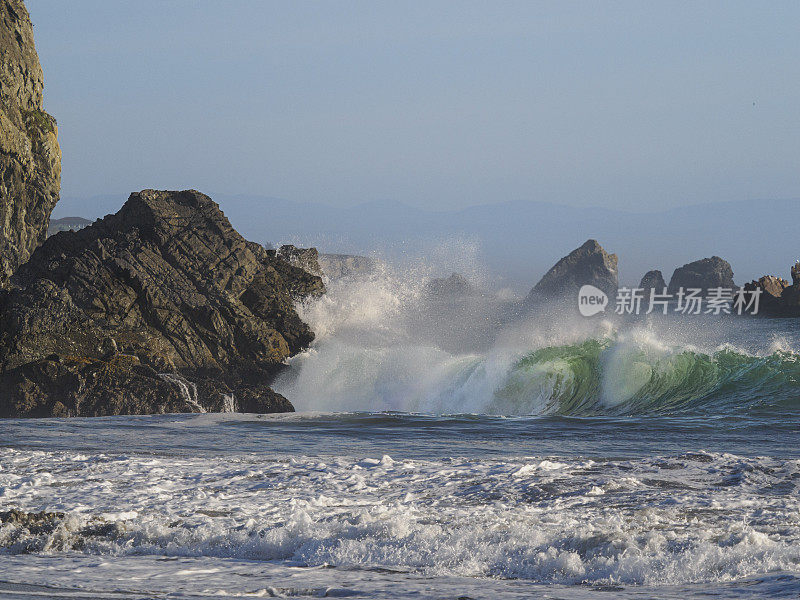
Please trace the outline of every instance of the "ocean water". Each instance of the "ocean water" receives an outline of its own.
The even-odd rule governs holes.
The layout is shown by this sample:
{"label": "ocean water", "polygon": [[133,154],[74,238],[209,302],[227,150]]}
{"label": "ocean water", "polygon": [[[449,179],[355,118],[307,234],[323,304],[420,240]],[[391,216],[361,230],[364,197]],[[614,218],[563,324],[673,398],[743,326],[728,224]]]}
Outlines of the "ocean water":
{"label": "ocean water", "polygon": [[800,596],[800,327],[792,320],[685,317],[617,319],[610,315],[584,320],[556,310],[517,315],[507,294],[451,300],[426,297],[418,275],[383,273],[366,281],[332,282],[328,295],[300,308],[319,336],[313,348],[294,359],[276,387],[293,400],[299,412],[286,415],[202,414],[77,419],[9,420],[0,423],[0,510],[55,511],[61,515],[40,525],[0,524],[0,598],[208,598],[235,597],[460,598],[774,598]]}

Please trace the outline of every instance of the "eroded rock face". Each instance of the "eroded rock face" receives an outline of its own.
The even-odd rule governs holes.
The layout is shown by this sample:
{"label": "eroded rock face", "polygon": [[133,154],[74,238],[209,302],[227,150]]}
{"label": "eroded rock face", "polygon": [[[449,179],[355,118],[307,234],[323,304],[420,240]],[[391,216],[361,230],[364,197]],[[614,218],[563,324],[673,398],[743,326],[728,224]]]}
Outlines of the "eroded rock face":
{"label": "eroded rock face", "polygon": [[717,256],[712,256],[685,265],[674,270],[668,289],[670,294],[676,294],[680,288],[687,289],[691,288],[704,290],[721,287],[735,289],[735,284],[733,280],[733,273],[730,263]]}
{"label": "eroded rock face", "polygon": [[[258,407],[262,412],[291,409],[291,404],[267,387],[285,359],[308,346],[314,335],[294,310],[295,299],[324,292],[322,280],[238,235],[213,200],[194,190],[178,192],[146,190],[132,195],[121,210],[79,231],[65,231],[51,236],[11,278],[0,309],[0,415],[11,416],[134,414]],[[185,381],[168,377],[163,374],[179,374]]]}
{"label": "eroded rock face", "polygon": [[58,199],[60,187],[61,157],[55,120],[43,110],[43,74],[34,45],[33,32],[28,12],[21,0],[0,0],[0,287],[4,286],[17,266],[25,262],[33,251],[46,237],[51,212]]}
{"label": "eroded rock face", "polygon": [[602,290],[612,299],[616,296],[618,285],[618,260],[616,254],[608,254],[596,240],[590,239],[580,247],[558,261],[533,288],[528,297],[528,302],[540,300],[559,299],[572,299],[577,298],[578,291],[584,285],[592,285]]}

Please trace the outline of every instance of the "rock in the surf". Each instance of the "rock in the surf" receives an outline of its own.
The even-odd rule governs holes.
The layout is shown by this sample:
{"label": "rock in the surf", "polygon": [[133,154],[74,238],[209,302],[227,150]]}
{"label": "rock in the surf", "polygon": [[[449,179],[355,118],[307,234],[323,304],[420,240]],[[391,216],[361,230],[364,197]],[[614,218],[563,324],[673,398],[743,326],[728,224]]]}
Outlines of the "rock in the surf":
{"label": "rock in the surf", "polygon": [[590,239],[581,246],[557,262],[532,289],[528,296],[527,302],[535,302],[539,300],[568,299],[576,298],[580,288],[585,285],[591,285],[605,292],[612,300],[616,295],[618,287],[618,260],[617,255],[607,253],[596,240]]}
{"label": "rock in the surf", "polygon": [[712,256],[683,265],[675,270],[669,283],[668,289],[670,294],[676,294],[680,288],[687,289],[700,289],[704,291],[713,288],[736,288],[733,279],[733,270],[728,262],[717,256]]}
{"label": "rock in the surf", "polygon": [[225,410],[238,405],[263,411],[288,410],[292,405],[267,387],[286,359],[307,347],[315,336],[294,310],[295,299],[324,292],[322,280],[246,239],[234,230],[215,202],[195,190],[178,192],[147,190],[132,194],[120,211],[78,231],[63,231],[50,237],[13,276],[0,304],[0,416],[99,415]]}

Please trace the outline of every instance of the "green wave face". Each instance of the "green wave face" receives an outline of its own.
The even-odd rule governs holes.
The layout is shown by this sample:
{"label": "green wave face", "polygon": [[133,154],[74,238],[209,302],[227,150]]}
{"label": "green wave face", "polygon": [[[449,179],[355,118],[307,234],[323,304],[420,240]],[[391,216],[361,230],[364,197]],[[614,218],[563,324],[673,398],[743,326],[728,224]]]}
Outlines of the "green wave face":
{"label": "green wave face", "polygon": [[758,411],[800,406],[800,363],[796,354],[782,351],[763,357],[750,356],[725,347],[709,355],[690,349],[675,349],[653,344],[608,339],[600,340],[591,339],[579,344],[543,348],[530,353],[516,362],[503,384],[495,393],[487,412],[498,414],[545,414],[582,416],[601,415],[661,414],[693,412]]}

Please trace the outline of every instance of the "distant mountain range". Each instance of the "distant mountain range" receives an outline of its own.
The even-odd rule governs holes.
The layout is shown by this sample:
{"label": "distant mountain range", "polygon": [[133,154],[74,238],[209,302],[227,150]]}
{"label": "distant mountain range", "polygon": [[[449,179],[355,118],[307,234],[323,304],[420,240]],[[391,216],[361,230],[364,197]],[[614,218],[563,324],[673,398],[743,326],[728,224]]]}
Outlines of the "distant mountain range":
{"label": "distant mountain range", "polygon": [[[656,212],[627,212],[596,207],[582,208],[539,202],[502,202],[446,211],[422,209],[395,202],[370,202],[343,209],[319,203],[304,203],[268,197],[212,194],[233,224],[246,238],[261,242],[313,245],[325,252],[362,254],[376,252],[390,258],[431,257],[443,274],[474,269],[473,258],[484,265],[493,285],[510,286],[526,292],[555,262],[590,238],[596,238],[607,251],[619,254],[620,284],[635,285],[647,270],[660,269],[668,281],[675,268],[698,258],[718,255],[731,262],[738,285],[766,273],[788,277],[790,267],[800,255],[800,244],[797,240],[800,217],[800,200],[774,200],[718,203],[682,207]],[[105,196],[87,200],[64,201],[63,208],[82,205],[115,210],[126,199]],[[459,257],[462,247],[469,256]]]}

